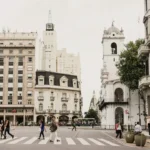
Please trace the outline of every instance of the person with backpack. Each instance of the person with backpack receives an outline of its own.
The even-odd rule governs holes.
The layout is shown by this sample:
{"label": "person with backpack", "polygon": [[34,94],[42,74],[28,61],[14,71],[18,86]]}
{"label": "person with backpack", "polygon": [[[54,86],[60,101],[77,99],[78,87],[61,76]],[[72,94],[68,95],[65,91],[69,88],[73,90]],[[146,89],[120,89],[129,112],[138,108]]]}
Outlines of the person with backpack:
{"label": "person with backpack", "polygon": [[58,143],[60,140],[58,139],[57,132],[58,126],[56,122],[54,115],[51,120],[50,129],[50,140],[49,138],[50,142],[53,142],[52,139],[53,134],[55,134],[55,140],[56,138]]}
{"label": "person with backpack", "polygon": [[41,120],[40,127],[40,132],[39,139],[40,139],[42,134],[43,138],[44,139],[45,139],[44,135],[44,131],[46,131],[45,126],[45,124],[43,120]]}

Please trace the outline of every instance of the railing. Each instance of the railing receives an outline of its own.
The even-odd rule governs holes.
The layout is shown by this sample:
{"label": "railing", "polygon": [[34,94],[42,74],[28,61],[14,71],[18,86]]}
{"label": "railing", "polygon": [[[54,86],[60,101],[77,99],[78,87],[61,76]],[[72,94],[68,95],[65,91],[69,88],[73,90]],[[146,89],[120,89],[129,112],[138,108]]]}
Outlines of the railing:
{"label": "railing", "polygon": [[138,50],[138,54],[139,56],[144,53],[148,53],[150,50],[150,48],[148,46],[142,45],[141,45]]}
{"label": "railing", "polygon": [[61,99],[62,102],[68,102],[69,98],[63,97]]}
{"label": "railing", "polygon": [[38,96],[38,100],[44,100],[44,96]]}
{"label": "railing", "polygon": [[149,84],[150,82],[150,76],[143,76],[139,81],[139,87],[143,85]]}
{"label": "railing", "polygon": [[59,113],[64,114],[69,114],[71,112],[68,110],[60,110]]}
{"label": "railing", "polygon": [[75,103],[78,102],[78,98],[74,98],[74,101]]}
{"label": "railing", "polygon": [[56,110],[48,110],[47,114],[48,113],[56,113]]}

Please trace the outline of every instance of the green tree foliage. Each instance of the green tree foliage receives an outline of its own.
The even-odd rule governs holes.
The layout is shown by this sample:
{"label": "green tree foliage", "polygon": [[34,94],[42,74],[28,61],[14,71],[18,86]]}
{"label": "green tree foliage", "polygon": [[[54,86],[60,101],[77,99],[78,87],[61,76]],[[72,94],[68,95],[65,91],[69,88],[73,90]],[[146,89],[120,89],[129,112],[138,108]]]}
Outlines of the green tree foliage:
{"label": "green tree foliage", "polygon": [[142,58],[138,57],[138,50],[141,44],[144,44],[144,40],[143,39],[139,39],[135,41],[136,42],[131,41],[126,45],[126,49],[128,50],[123,50],[125,51],[121,52],[118,64],[116,65],[118,69],[118,75],[119,73],[121,83],[125,84],[130,90],[134,90],[138,89],[138,86],[139,80],[145,73],[145,67]]}
{"label": "green tree foliage", "polygon": [[86,113],[85,118],[95,118],[95,119],[97,123],[98,119],[97,111],[96,111],[92,109],[91,109]]}

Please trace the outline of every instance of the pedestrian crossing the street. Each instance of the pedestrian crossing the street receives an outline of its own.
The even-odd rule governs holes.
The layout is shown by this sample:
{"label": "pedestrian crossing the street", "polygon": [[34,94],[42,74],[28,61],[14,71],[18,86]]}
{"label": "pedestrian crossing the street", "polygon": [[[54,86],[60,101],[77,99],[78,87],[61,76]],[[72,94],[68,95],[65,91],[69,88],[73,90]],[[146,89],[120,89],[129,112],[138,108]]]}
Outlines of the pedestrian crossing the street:
{"label": "pedestrian crossing the street", "polygon": [[15,137],[12,139],[13,138],[4,139],[0,140],[0,145],[3,144],[10,144],[8,145],[21,144],[25,145],[36,144],[42,145],[49,144],[60,145],[64,144],[72,146],[78,145],[89,146],[93,145],[102,146],[112,146],[116,147],[117,146],[121,146],[120,144],[116,143],[114,142],[116,141],[110,141],[106,139],[94,138],[69,138],[71,137],[63,138],[59,138],[59,140],[58,142],[56,138],[53,143],[50,143],[49,141],[49,137],[45,137],[44,141],[43,139],[39,140],[38,137]]}

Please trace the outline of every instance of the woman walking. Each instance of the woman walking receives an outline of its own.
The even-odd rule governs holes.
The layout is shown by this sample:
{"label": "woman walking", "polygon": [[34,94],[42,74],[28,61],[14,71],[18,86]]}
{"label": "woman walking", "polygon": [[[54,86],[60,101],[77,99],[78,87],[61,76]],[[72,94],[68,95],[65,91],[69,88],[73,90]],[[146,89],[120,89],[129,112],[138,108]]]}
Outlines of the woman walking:
{"label": "woman walking", "polygon": [[120,140],[122,136],[121,124],[119,122],[117,126],[116,124],[116,135],[117,133],[116,137],[117,139],[119,135]]}
{"label": "woman walking", "polygon": [[45,130],[46,132],[45,125],[45,124],[43,120],[41,120],[40,127],[40,132],[39,139],[40,139],[42,134],[43,138],[44,139],[45,139],[44,132]]}
{"label": "woman walking", "polygon": [[51,121],[50,130],[50,142],[53,142],[52,139],[53,134],[55,134],[55,140],[56,138],[58,143],[60,140],[58,139],[57,132],[58,126],[54,116],[53,117]]}
{"label": "woman walking", "polygon": [[6,139],[6,131],[13,139],[14,137],[15,136],[10,133],[10,123],[8,119],[6,119],[4,127],[4,139]]}

